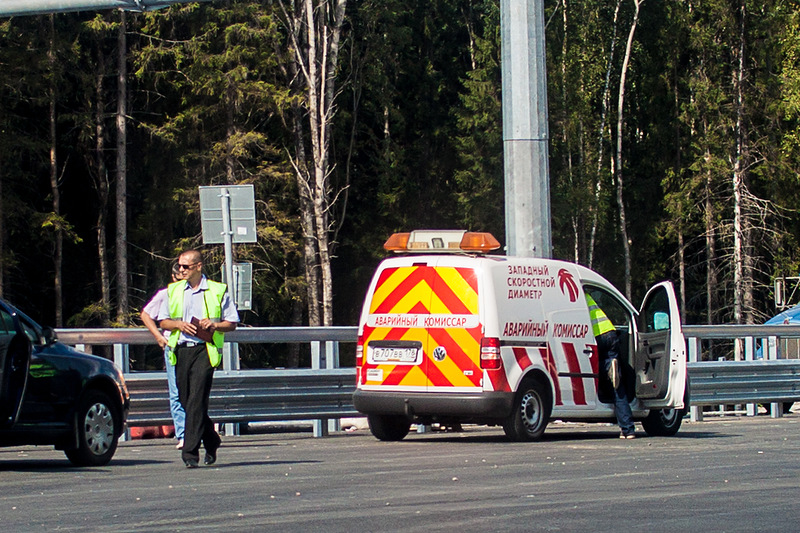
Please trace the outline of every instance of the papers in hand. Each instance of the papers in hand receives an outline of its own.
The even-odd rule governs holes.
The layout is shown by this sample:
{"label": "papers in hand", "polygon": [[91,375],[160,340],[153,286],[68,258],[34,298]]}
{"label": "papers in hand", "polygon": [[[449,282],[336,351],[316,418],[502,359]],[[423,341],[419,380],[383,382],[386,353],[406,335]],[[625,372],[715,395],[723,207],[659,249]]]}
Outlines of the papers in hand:
{"label": "papers in hand", "polygon": [[193,316],[190,323],[196,326],[197,330],[194,336],[204,341],[209,343],[213,342],[213,332],[209,329],[203,328],[200,324],[200,320]]}

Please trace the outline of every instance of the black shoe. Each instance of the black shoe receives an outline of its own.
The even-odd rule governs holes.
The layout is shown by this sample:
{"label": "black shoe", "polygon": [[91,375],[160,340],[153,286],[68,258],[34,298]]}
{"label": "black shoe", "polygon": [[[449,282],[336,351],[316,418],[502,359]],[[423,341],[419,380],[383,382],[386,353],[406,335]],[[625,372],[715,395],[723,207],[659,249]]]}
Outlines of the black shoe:
{"label": "black shoe", "polygon": [[184,465],[185,463],[186,468],[198,468],[199,466],[198,460],[194,459],[186,459],[188,460],[184,460]]}
{"label": "black shoe", "polygon": [[213,449],[215,450],[207,450],[205,454],[204,460],[204,464],[207,465],[212,465],[216,462],[217,456],[217,449]]}

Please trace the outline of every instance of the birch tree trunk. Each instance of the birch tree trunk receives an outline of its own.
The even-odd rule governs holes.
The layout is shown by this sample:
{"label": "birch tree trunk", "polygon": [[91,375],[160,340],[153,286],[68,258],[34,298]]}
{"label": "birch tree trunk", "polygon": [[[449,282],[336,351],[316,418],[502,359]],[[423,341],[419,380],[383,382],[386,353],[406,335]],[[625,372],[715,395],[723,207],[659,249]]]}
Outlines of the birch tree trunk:
{"label": "birch tree trunk", "polygon": [[[295,61],[304,86],[306,119],[295,128],[295,136],[307,131],[311,150],[308,165],[297,157],[295,165],[303,210],[310,209],[310,213],[304,212],[302,216],[305,236],[306,269],[309,285],[309,321],[311,325],[333,325],[333,304],[330,241],[331,228],[330,211],[333,192],[330,182],[330,140],[336,92],[335,77],[337,68],[341,34],[347,0],[298,0],[293,6],[292,13],[281,3],[294,43]],[[316,306],[321,324],[313,323],[314,312]]]}
{"label": "birch tree trunk", "polygon": [[744,169],[745,147],[745,135],[743,123],[744,105],[743,87],[745,72],[745,63],[744,56],[746,9],[744,1],[740,2],[740,25],[737,69],[734,76],[734,81],[736,104],[735,151],[732,180],[734,203],[734,323],[753,323],[753,272],[750,241],[751,231],[747,215],[747,196],[746,174]]}
{"label": "birch tree trunk", "polygon": [[[560,0],[562,7],[562,27],[563,37],[561,45],[560,70],[561,78],[561,102],[563,117],[561,124],[561,130],[562,141],[566,148],[564,156],[565,161],[564,165],[567,170],[567,179],[571,187],[574,187],[574,180],[573,165],[571,149],[571,139],[569,133],[569,107],[567,99],[567,77],[568,71],[567,64],[567,60],[569,52],[568,47],[569,28],[568,27],[569,17],[567,0]],[[577,263],[580,261],[580,236],[579,232],[580,224],[580,210],[573,210],[571,217],[571,222],[573,234],[573,261]]]}
{"label": "birch tree trunk", "polygon": [[[293,135],[295,144],[293,161],[298,191],[300,210],[300,220],[303,237],[303,258],[306,286],[306,295],[308,314],[308,325],[317,326],[321,325],[320,302],[321,295],[320,290],[317,247],[314,232],[313,206],[311,190],[311,179],[307,164],[307,151],[304,133],[303,120],[303,108],[299,101],[293,100],[291,114]],[[303,92],[297,87],[301,85],[298,62],[294,61],[289,64],[290,84],[294,92]],[[296,19],[292,19],[284,9],[288,26],[296,47],[302,42],[299,29],[300,25]]]}
{"label": "birch tree trunk", "polygon": [[103,90],[103,80],[105,73],[105,57],[100,45],[98,43],[98,60],[96,69],[95,88],[96,93],[95,112],[95,152],[96,170],[95,187],[99,202],[96,229],[98,258],[101,281],[101,289],[102,323],[104,327],[110,326],[110,318],[111,300],[110,293],[110,278],[108,261],[107,238],[107,223],[109,192],[109,187],[107,169],[105,163],[105,139],[106,131],[104,119],[105,100]]}
{"label": "birch tree trunk", "polygon": [[[706,167],[705,207],[704,211],[705,219],[706,277],[707,324],[713,324],[715,320],[715,310],[717,309],[716,298],[718,282],[717,269],[716,232],[716,226],[715,221],[716,215],[713,200],[713,175],[710,165],[711,155],[707,146],[705,155]],[[708,132],[708,127],[707,120],[704,116],[703,132]]]}
{"label": "birch tree trunk", "polygon": [[49,129],[50,151],[50,186],[52,198],[54,241],[54,253],[53,257],[54,273],[55,327],[63,327],[63,281],[62,277],[63,249],[63,235],[60,222],[60,194],[58,180],[57,139],[56,122],[57,118],[56,113],[56,63],[54,15],[50,14],[49,18],[50,30],[50,38],[48,54],[48,60],[51,77],[49,91]]}
{"label": "birch tree trunk", "polygon": [[644,0],[633,0],[635,5],[634,17],[629,32],[623,64],[621,69],[619,91],[617,115],[617,123],[616,178],[620,233],[623,245],[625,272],[625,294],[630,300],[632,291],[630,242],[627,231],[627,224],[623,194],[624,184],[623,178],[622,149],[624,103],[626,79],[631,53],[633,40],[638,21],[640,6]]}
{"label": "birch tree trunk", "polygon": [[600,127],[598,128],[596,178],[594,190],[595,204],[592,212],[591,233],[588,252],[588,267],[592,269],[593,265],[594,251],[599,218],[600,200],[602,189],[602,169],[604,153],[604,140],[608,111],[611,77],[615,51],[618,25],[618,17],[622,0],[617,0],[616,6],[613,19],[613,32],[609,48],[609,53],[605,77],[604,88],[601,100],[602,105]]}
{"label": "birch tree trunk", "polygon": [[126,16],[124,11],[120,10],[120,23],[118,31],[118,56],[116,125],[117,129],[116,173],[116,246],[117,288],[117,322],[121,325],[127,325],[129,321],[127,250],[127,142],[126,121],[127,109],[127,63]]}

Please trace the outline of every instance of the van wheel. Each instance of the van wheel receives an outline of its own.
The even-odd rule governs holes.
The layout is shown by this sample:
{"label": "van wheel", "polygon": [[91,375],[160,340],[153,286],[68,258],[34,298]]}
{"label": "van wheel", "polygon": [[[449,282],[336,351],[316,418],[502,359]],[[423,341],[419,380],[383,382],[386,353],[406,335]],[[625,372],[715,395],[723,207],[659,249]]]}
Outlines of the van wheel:
{"label": "van wheel", "polygon": [[102,466],[108,464],[116,450],[122,422],[120,416],[107,395],[99,391],[90,391],[80,402],[77,412],[77,424],[78,448],[64,450],[67,457],[75,466]]}
{"label": "van wheel", "polygon": [[658,410],[651,410],[648,416],[642,420],[642,425],[646,433],[650,436],[674,436],[678,431],[681,426],[682,420],[686,412],[685,409],[660,409]]}
{"label": "van wheel", "polygon": [[409,433],[411,422],[408,418],[402,415],[368,415],[368,421],[371,432],[378,439],[382,441],[400,441]]}
{"label": "van wheel", "polygon": [[506,435],[510,440],[520,442],[540,440],[544,432],[550,416],[551,406],[549,390],[539,381],[531,380],[525,380],[521,385],[515,396],[512,413],[503,423],[503,428]]}
{"label": "van wheel", "polygon": [[681,409],[665,409],[651,410],[647,417],[642,420],[642,427],[649,436],[674,436],[678,431],[681,426],[682,420],[689,411],[690,403],[690,382],[687,380],[684,393],[684,407]]}

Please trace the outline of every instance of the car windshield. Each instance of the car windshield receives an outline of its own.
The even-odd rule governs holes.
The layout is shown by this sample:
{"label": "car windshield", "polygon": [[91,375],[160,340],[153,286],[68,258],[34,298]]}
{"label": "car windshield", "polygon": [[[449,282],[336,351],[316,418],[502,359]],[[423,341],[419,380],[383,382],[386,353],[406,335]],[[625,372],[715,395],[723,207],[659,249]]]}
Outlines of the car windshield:
{"label": "car windshield", "polygon": [[[16,315],[24,332],[31,342],[38,345],[43,343],[43,337],[42,328],[34,321],[24,313],[12,305],[5,301],[2,301],[3,305]],[[13,320],[10,315],[7,319],[12,320],[10,329],[14,330]]]}

